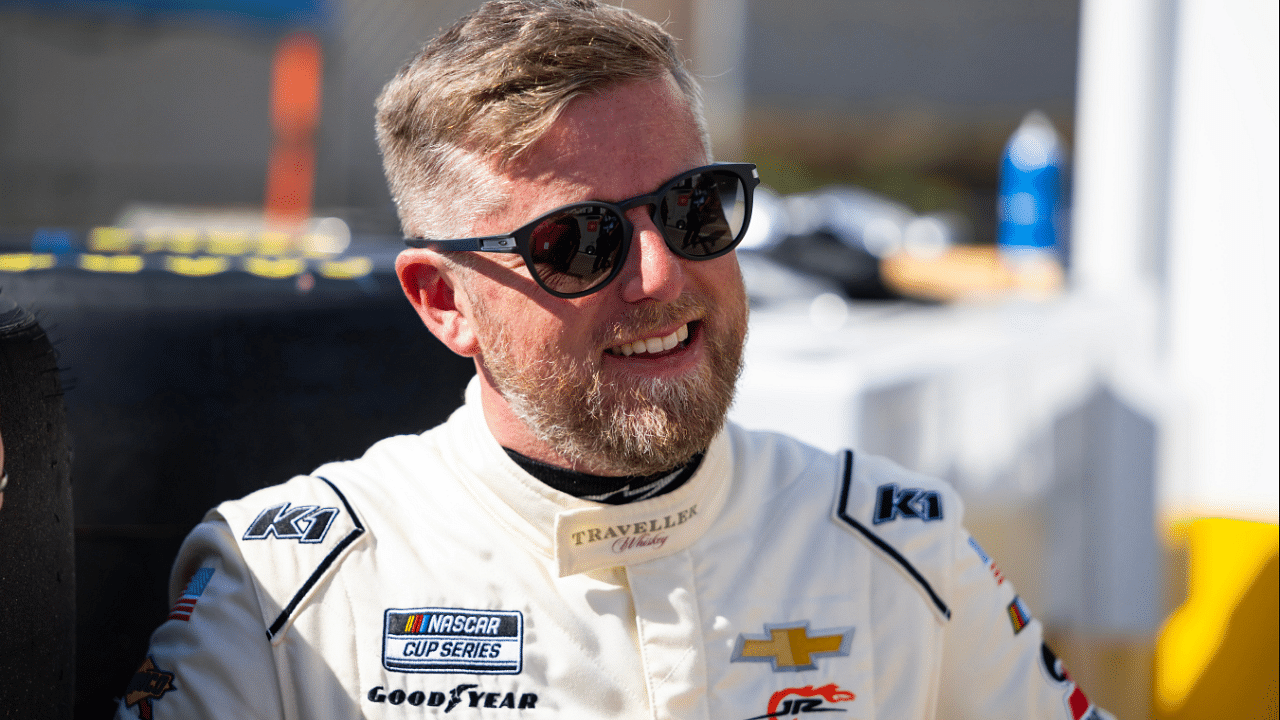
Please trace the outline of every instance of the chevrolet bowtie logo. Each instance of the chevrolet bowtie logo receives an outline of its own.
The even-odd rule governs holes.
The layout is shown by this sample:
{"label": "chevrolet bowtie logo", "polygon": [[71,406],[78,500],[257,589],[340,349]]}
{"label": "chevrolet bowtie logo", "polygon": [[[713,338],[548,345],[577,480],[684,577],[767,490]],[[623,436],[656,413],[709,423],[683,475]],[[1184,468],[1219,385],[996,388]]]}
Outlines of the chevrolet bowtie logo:
{"label": "chevrolet bowtie logo", "polygon": [[800,623],[765,625],[766,635],[760,636],[738,635],[731,662],[772,662],[774,672],[794,672],[816,669],[815,656],[845,656],[849,654],[854,628],[840,628],[816,631],[814,637],[809,635],[808,621]]}

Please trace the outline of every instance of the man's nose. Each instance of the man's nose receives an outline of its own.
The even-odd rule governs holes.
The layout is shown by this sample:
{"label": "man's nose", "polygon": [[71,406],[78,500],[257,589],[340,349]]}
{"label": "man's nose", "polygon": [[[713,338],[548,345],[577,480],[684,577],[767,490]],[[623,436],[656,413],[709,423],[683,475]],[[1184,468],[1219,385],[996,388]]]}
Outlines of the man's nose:
{"label": "man's nose", "polygon": [[634,234],[623,271],[623,299],[628,302],[639,302],[650,299],[667,302],[675,300],[683,293],[686,281],[683,260],[668,248],[661,230],[656,226],[650,216],[651,208],[647,206],[631,209],[627,215],[633,226]]}

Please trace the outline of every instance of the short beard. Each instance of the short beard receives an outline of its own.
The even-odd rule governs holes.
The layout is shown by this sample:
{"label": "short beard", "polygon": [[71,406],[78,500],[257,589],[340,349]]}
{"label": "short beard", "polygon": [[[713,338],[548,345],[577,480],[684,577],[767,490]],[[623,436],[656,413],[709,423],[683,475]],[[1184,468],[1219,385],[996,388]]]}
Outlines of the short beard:
{"label": "short beard", "polygon": [[[603,380],[598,369],[556,354],[549,345],[537,353],[542,359],[531,366],[512,356],[508,328],[472,301],[485,326],[495,329],[493,340],[483,348],[484,364],[493,382],[517,416],[543,443],[575,467],[601,474],[618,476],[655,474],[687,463],[695,453],[704,451],[723,426],[741,370],[746,321],[746,306],[728,318],[727,326],[711,329],[705,320],[696,331],[704,334],[708,360],[692,377],[675,380],[642,379],[626,387]],[[685,297],[665,306],[643,306],[605,332],[600,344],[612,344],[690,315],[689,310],[702,310],[700,302]]]}

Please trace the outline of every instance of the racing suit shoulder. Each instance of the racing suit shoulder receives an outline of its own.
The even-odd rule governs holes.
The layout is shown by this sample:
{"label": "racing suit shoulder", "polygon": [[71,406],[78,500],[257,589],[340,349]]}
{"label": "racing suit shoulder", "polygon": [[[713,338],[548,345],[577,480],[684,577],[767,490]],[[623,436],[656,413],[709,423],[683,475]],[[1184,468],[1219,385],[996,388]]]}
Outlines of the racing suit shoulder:
{"label": "racing suit shoulder", "polygon": [[962,532],[963,505],[958,494],[943,480],[910,471],[883,457],[850,451],[831,453],[784,434],[734,427],[735,464],[753,479],[749,495],[764,506],[793,507],[809,498],[832,498],[830,521],[868,546],[878,558],[894,567],[923,594],[942,620],[950,616],[945,594],[954,553],[953,537]]}
{"label": "racing suit shoulder", "polygon": [[951,618],[951,607],[947,597],[953,569],[954,537],[962,532],[963,504],[958,494],[943,480],[909,471],[886,458],[847,450],[842,457],[832,518],[841,527],[872,547],[880,558],[893,566],[924,595],[941,621]]}
{"label": "racing suit shoulder", "polygon": [[421,435],[392,436],[373,444],[361,458],[327,463],[309,474],[255,492],[241,499],[222,503],[205,517],[223,519],[231,529],[243,558],[262,583],[263,619],[269,636],[275,643],[296,615],[334,573],[340,571],[343,560],[374,534],[368,519],[380,517],[377,502],[394,496],[429,459],[433,430]]}
{"label": "racing suit shoulder", "polygon": [[361,516],[340,487],[345,462],[322,466],[314,475],[296,477],[285,483],[260,490],[239,500],[224,502],[206,516],[206,521],[219,520],[225,523],[234,539],[239,554],[257,581],[262,620],[268,640],[277,642],[291,621],[366,534],[367,530]]}
{"label": "racing suit shoulder", "polygon": [[811,446],[788,435],[733,427],[735,464],[750,481],[751,502],[763,507],[786,508],[808,506],[818,498],[830,509],[830,520],[845,535],[851,535],[871,549],[873,555],[896,570],[923,595],[926,602],[943,622],[950,614],[945,593],[954,552],[952,538],[960,531],[963,508],[959,497],[946,481],[908,471],[883,457],[849,451],[833,453]]}

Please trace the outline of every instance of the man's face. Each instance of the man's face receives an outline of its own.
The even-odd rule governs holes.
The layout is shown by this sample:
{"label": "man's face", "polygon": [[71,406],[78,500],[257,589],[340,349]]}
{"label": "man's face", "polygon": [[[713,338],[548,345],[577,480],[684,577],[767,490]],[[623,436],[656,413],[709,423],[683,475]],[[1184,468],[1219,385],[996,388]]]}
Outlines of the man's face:
{"label": "man's face", "polygon": [[[502,444],[537,459],[583,471],[611,475],[644,474],[675,467],[706,447],[723,422],[739,372],[748,306],[735,254],[707,261],[688,261],[671,253],[645,207],[627,213],[635,231],[625,265],[613,282],[595,294],[573,299],[556,298],[539,288],[518,256],[482,254],[464,289],[480,346],[477,361],[483,383],[493,391],[485,407],[488,422]],[[476,236],[505,233],[558,206],[585,200],[618,201],[655,190],[674,175],[707,163],[707,154],[682,94],[669,75],[657,80],[630,82],[602,94],[575,99],[525,158],[501,177],[512,202],[471,229]]]}

